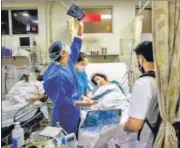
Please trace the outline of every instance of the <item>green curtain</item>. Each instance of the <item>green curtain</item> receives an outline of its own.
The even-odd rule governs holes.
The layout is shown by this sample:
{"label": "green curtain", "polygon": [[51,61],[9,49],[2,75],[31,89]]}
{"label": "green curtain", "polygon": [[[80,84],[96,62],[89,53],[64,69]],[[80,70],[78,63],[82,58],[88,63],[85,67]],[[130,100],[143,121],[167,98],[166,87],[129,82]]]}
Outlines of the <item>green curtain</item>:
{"label": "green curtain", "polygon": [[154,1],[153,4],[152,14],[153,40],[155,62],[156,78],[158,86],[158,102],[161,115],[163,121],[162,121],[155,143],[154,148],[178,148],[178,140],[176,136],[174,127],[171,125],[177,121],[180,121],[180,110],[177,111],[180,99],[180,2],[176,1]]}

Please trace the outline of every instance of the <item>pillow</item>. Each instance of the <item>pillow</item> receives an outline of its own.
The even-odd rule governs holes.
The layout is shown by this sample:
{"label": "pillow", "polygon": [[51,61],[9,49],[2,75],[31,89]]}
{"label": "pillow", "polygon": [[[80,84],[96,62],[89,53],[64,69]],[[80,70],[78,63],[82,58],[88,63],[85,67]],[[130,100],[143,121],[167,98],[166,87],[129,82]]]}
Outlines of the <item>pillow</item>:
{"label": "pillow", "polygon": [[115,80],[119,82],[123,88],[123,89],[127,90],[124,92],[129,92],[128,81],[128,73],[127,68],[125,63],[121,62],[117,63],[89,63],[87,67],[86,66],[86,71],[88,78],[89,82],[89,86],[94,89],[96,88],[93,83],[92,85],[91,79],[92,75],[96,73],[101,73],[107,75],[107,76],[109,80],[110,81],[111,81]]}
{"label": "pillow", "polygon": [[98,86],[94,85],[89,79],[88,82],[88,84],[89,92],[90,90],[93,94],[98,88]]}
{"label": "pillow", "polygon": [[[97,73],[101,73],[107,75],[107,76],[109,80],[110,81],[115,80],[119,82],[119,83],[123,83],[121,82],[124,81],[124,78],[127,80],[127,76],[126,78],[124,77],[127,75],[127,71],[126,64],[124,63],[89,63],[87,67],[86,68],[86,72],[89,80],[90,80],[93,74]],[[125,81],[127,82],[129,81]]]}

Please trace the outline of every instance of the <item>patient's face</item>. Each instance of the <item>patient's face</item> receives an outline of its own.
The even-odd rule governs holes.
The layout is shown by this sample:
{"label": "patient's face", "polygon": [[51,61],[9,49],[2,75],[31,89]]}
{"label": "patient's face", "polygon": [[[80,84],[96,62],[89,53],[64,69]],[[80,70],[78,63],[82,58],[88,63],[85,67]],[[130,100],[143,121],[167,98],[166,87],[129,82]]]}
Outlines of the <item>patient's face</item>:
{"label": "patient's face", "polygon": [[103,77],[97,76],[94,78],[94,81],[98,84],[96,85],[101,86],[106,83],[106,81]]}

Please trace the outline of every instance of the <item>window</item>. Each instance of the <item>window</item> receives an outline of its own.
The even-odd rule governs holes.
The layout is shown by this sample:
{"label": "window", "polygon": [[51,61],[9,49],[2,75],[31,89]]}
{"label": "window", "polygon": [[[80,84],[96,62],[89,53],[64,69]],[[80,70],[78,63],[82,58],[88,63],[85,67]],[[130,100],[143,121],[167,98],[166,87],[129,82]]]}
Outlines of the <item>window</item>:
{"label": "window", "polygon": [[2,30],[2,35],[22,34],[38,34],[38,13],[37,9],[25,9],[23,10],[2,10],[1,26]]}
{"label": "window", "polygon": [[[151,8],[145,8],[141,13],[143,17],[143,28],[142,32],[145,33],[152,33],[152,13]],[[137,15],[140,9],[138,8],[136,8],[136,15]]]}
{"label": "window", "polygon": [[1,13],[1,27],[2,35],[8,35],[9,33],[9,23],[8,10],[2,10]]}
{"label": "window", "polygon": [[15,34],[37,34],[38,32],[38,14],[37,10],[11,10],[12,26],[12,33]]}
{"label": "window", "polygon": [[112,33],[112,8],[83,8],[84,12],[85,10],[86,15],[84,19],[83,18],[84,24],[84,33]]}

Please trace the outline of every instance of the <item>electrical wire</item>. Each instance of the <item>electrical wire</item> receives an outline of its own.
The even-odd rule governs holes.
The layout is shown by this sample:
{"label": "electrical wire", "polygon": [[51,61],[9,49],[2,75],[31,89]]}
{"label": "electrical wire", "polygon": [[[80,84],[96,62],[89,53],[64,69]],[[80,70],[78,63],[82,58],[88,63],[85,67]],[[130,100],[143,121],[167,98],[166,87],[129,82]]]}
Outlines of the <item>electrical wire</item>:
{"label": "electrical wire", "polygon": [[[39,49],[39,53],[40,53],[40,64],[42,65],[42,50],[39,44],[37,44],[37,42],[36,42],[36,47],[38,46]],[[37,49],[37,48],[36,49]]]}

